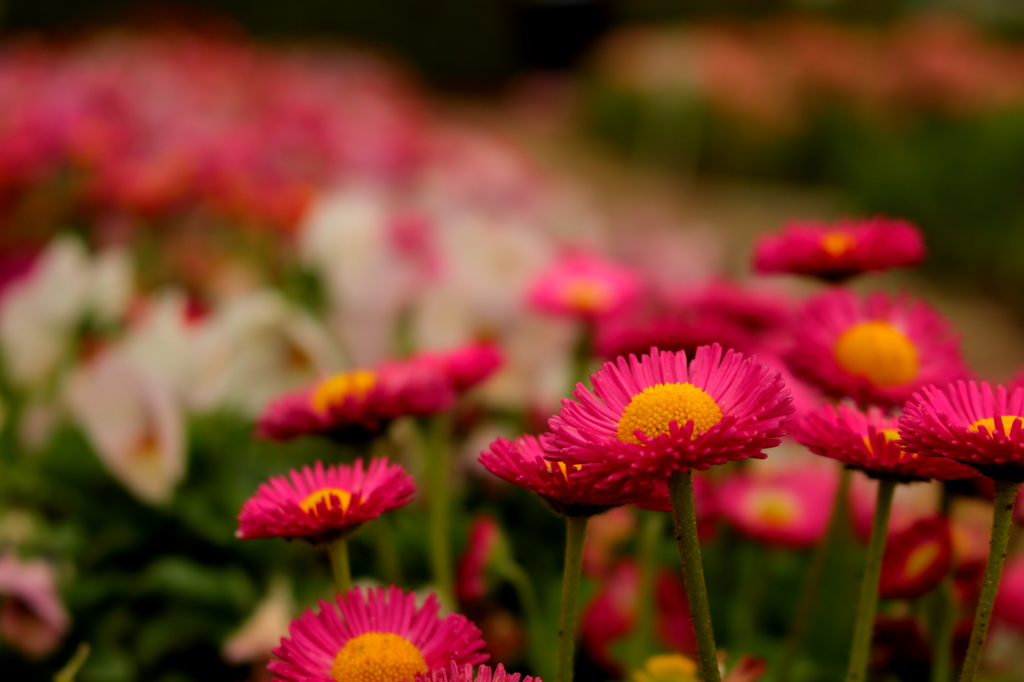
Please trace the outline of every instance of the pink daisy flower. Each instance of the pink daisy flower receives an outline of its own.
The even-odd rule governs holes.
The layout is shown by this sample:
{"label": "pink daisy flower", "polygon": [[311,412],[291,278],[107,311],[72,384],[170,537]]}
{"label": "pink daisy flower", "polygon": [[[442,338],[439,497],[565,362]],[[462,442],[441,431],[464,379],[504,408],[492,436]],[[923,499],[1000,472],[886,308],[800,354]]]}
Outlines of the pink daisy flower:
{"label": "pink daisy flower", "polygon": [[420,609],[416,607],[415,595],[392,586],[368,590],[365,595],[362,589],[356,588],[330,602],[320,600],[318,613],[310,609],[290,624],[289,634],[273,652],[276,658],[267,665],[276,682],[348,682],[354,680],[371,680],[375,682],[406,682],[421,674],[451,665],[475,665],[487,659],[480,651],[485,646],[479,630],[462,615],[450,614],[442,619],[438,617],[440,606],[435,595],[429,597]]}
{"label": "pink daisy flower", "polygon": [[972,466],[991,478],[1024,481],[1024,388],[1006,389],[1002,385],[993,389],[989,384],[959,381],[944,388],[926,386],[906,404],[899,425],[902,447],[925,456],[946,457]]}
{"label": "pink daisy flower", "polygon": [[672,472],[699,469],[749,457],[764,458],[763,450],[778,445],[784,432],[782,428],[793,410],[788,392],[779,373],[755,360],[716,345],[699,347],[692,363],[688,367],[686,354],[652,350],[649,355],[617,359],[592,376],[593,393],[580,383],[574,392],[575,401],[564,399],[561,412],[549,421],[553,434],[545,445],[549,460],[560,459],[588,470],[609,472],[608,484],[624,479],[636,484],[637,476],[667,479]]}
{"label": "pink daisy flower", "polygon": [[699,288],[681,292],[677,298],[680,304],[699,313],[710,315],[717,315],[738,325],[749,333],[758,335],[787,329],[795,310],[795,305],[792,299],[780,293],[765,290],[723,279],[714,280]]}
{"label": "pink daisy flower", "polygon": [[808,547],[817,543],[825,532],[838,483],[836,472],[830,468],[810,468],[775,472],[765,475],[742,472],[732,475],[720,486],[719,493],[721,515],[741,534],[769,545],[796,548]]}
{"label": "pink daisy flower", "polygon": [[341,373],[322,380],[312,386],[282,396],[270,404],[258,421],[257,430],[260,436],[274,440],[286,440],[307,435],[322,435],[342,442],[363,441],[381,432],[393,419],[403,416],[424,416],[449,409],[456,400],[456,386],[463,387],[482,375],[480,360],[457,355],[453,358],[429,354],[421,354],[408,359],[386,362],[372,369],[360,369]]}
{"label": "pink daisy flower", "polygon": [[936,515],[919,521],[905,531],[889,536],[884,556],[878,594],[884,599],[912,599],[925,594],[935,587],[948,574],[952,564],[953,544],[949,521],[944,516]]}
{"label": "pink daisy flower", "polygon": [[690,310],[652,315],[631,311],[605,318],[599,322],[595,333],[594,350],[599,357],[612,359],[633,354],[642,354],[653,347],[671,351],[682,351],[691,357],[699,346],[717,343],[724,347],[743,351],[752,347],[754,342],[749,332],[737,322],[717,313],[701,312]]}
{"label": "pink daisy flower", "polygon": [[493,670],[487,665],[480,665],[475,671],[472,665],[459,666],[453,662],[449,667],[434,670],[427,674],[418,674],[413,682],[543,682],[540,678],[529,676],[522,677],[519,673],[512,674],[507,672],[502,664],[498,664],[497,668]]}
{"label": "pink daisy flower", "polygon": [[876,217],[867,219],[844,219],[833,225],[816,222],[794,222],[787,225],[782,234],[764,236],[756,247],[754,258],[754,270],[761,273],[789,273],[815,276],[830,282],[839,282],[864,272],[885,270],[897,267],[911,267],[921,262],[926,254],[923,237],[917,227],[904,220]]}
{"label": "pink daisy flower", "polygon": [[945,383],[965,377],[968,373],[959,352],[959,340],[951,334],[949,326],[941,316],[924,303],[903,296],[893,299],[879,291],[861,300],[849,289],[836,288],[811,298],[794,325],[793,333],[796,343],[784,357],[794,373],[834,397],[848,397],[862,404],[876,404],[884,407],[899,406],[923,386],[933,383]]}
{"label": "pink daisy flower", "polygon": [[482,452],[479,460],[482,465],[499,478],[539,494],[557,513],[567,516],[592,516],[613,507],[629,504],[637,504],[665,511],[669,510],[667,486],[648,481],[638,481],[622,477],[615,481],[606,481],[606,474],[592,472],[590,467],[582,464],[568,465],[564,462],[547,460],[545,450],[537,436],[524,435],[513,442],[500,438],[492,443],[489,451]]}
{"label": "pink daisy flower", "polygon": [[316,545],[349,535],[365,523],[388,511],[411,502],[415,489],[414,482],[402,466],[388,463],[386,458],[372,459],[365,469],[361,458],[352,465],[330,465],[325,468],[319,460],[312,469],[307,466],[298,471],[292,470],[288,476],[273,477],[259,487],[255,495],[244,504],[240,512],[237,538],[248,539],[273,537],[302,538]]}
{"label": "pink daisy flower", "polygon": [[497,371],[504,363],[504,357],[499,347],[492,343],[478,342],[465,345],[441,355],[441,359],[445,366],[448,378],[453,388],[457,391],[466,390],[484,381]]}
{"label": "pink daisy flower", "polygon": [[593,255],[578,253],[573,253],[565,256],[538,277],[528,292],[528,301],[539,310],[555,314],[593,320],[617,312],[638,298],[641,288],[640,278],[631,270]]}
{"label": "pink daisy flower", "polygon": [[827,404],[805,415],[801,421],[796,440],[818,455],[835,459],[876,477],[891,477],[907,482],[915,480],[949,480],[979,477],[978,472],[968,466],[944,457],[929,457],[905,451],[898,443],[900,435],[897,429],[898,421],[896,417],[886,417],[878,407],[872,407],[865,412],[847,405],[834,406]]}

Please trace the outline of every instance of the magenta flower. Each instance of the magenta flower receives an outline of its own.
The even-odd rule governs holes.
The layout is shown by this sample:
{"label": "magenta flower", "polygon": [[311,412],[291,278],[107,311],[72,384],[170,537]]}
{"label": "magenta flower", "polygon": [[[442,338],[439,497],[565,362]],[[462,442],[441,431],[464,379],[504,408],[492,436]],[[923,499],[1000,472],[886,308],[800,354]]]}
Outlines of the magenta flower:
{"label": "magenta flower", "polygon": [[608,472],[608,484],[627,478],[632,484],[651,477],[665,479],[673,472],[697,469],[749,457],[763,458],[765,449],[778,445],[785,430],[781,429],[793,411],[788,391],[779,373],[755,360],[716,345],[700,347],[689,367],[685,354],[651,350],[650,355],[617,359],[592,376],[594,392],[578,383],[573,400],[564,399],[561,412],[549,421],[553,434],[545,446],[549,460],[559,459],[569,464],[580,464],[589,473]]}
{"label": "magenta flower", "polygon": [[815,454],[841,461],[851,467],[865,471],[870,476],[892,477],[906,481],[935,479],[948,480],[979,477],[978,472],[968,466],[944,457],[931,457],[905,451],[898,443],[900,435],[897,429],[897,418],[885,416],[879,408],[873,407],[864,412],[847,405],[836,407],[826,404],[802,417],[796,439]]}
{"label": "magenta flower", "polygon": [[1024,388],[1007,389],[1002,386],[992,389],[989,384],[961,381],[942,388],[930,386],[924,388],[907,403],[899,423],[900,442],[906,450],[926,456],[944,457],[972,465],[986,475],[999,471],[1024,473]]}
{"label": "magenta flower", "polygon": [[273,537],[302,538],[316,545],[349,535],[365,523],[388,511],[411,502],[415,489],[414,482],[402,466],[388,463],[386,458],[373,459],[365,469],[361,458],[352,465],[330,465],[326,468],[318,461],[313,468],[304,467],[299,471],[291,470],[288,476],[273,477],[259,487],[255,495],[244,504],[240,512],[237,538],[248,539]]}
{"label": "magenta flower", "polygon": [[538,278],[529,290],[528,299],[535,308],[549,313],[592,320],[617,312],[636,300],[641,290],[641,279],[630,269],[615,264],[593,255],[575,253],[564,256]]}
{"label": "magenta flower", "polygon": [[53,566],[43,559],[21,560],[9,551],[0,555],[0,639],[30,658],[42,658],[54,652],[59,646],[71,623],[58,591],[56,573]]}
{"label": "magenta flower", "polygon": [[750,538],[774,546],[802,548],[816,544],[825,532],[838,481],[834,469],[810,468],[774,472],[767,475],[743,472],[732,475],[721,484],[719,491],[719,508],[722,515],[737,531]]}
{"label": "magenta flower", "polygon": [[333,602],[319,601],[320,611],[308,610],[290,624],[289,634],[274,651],[275,658],[267,667],[276,682],[331,682],[353,680],[372,680],[376,682],[406,682],[418,675],[454,664],[459,666],[479,664],[488,658],[480,652],[484,645],[479,630],[463,616],[452,613],[442,619],[437,616],[441,605],[432,594],[420,608],[416,608],[415,595],[391,586],[364,591],[358,587],[343,595],[338,594]]}
{"label": "magenta flower", "polygon": [[968,374],[959,351],[959,342],[944,319],[924,303],[903,296],[893,299],[880,291],[861,300],[849,289],[837,288],[813,297],[798,317],[793,330],[795,343],[785,357],[794,374],[819,387],[828,394],[838,398],[849,397],[861,404],[876,404],[884,407],[899,406],[921,387],[933,383],[947,383],[964,377]]}
{"label": "magenta flower", "polygon": [[844,219],[832,226],[819,222],[789,223],[781,234],[764,236],[757,245],[754,258],[754,270],[761,273],[787,273],[815,276],[830,282],[838,282],[867,271],[880,271],[898,267],[911,267],[921,262],[926,254],[923,238],[918,228],[906,221],[881,217],[866,219]]}
{"label": "magenta flower", "polygon": [[592,516],[613,507],[629,504],[635,504],[668,511],[667,487],[654,481],[619,478],[613,481],[606,480],[607,474],[594,471],[592,467],[581,464],[568,465],[564,462],[544,459],[551,456],[551,448],[545,448],[537,437],[526,435],[513,442],[500,438],[493,442],[490,450],[482,453],[478,461],[489,471],[504,480],[537,493],[557,512],[566,516]]}
{"label": "magenta flower", "polygon": [[521,677],[520,673],[507,673],[503,665],[499,663],[492,675],[492,669],[486,665],[480,665],[475,671],[472,665],[459,666],[453,663],[448,667],[434,670],[427,674],[418,674],[413,682],[543,682],[540,678],[529,676]]}
{"label": "magenta flower", "polygon": [[609,359],[634,354],[641,355],[653,347],[669,351],[682,351],[692,357],[698,347],[717,343],[726,348],[744,351],[754,346],[754,341],[750,333],[738,322],[718,313],[690,310],[650,314],[634,311],[629,311],[602,319],[597,325],[594,343],[596,356]]}
{"label": "magenta flower", "polygon": [[440,356],[446,367],[446,373],[453,389],[460,391],[466,390],[482,382],[488,378],[504,364],[504,357],[499,347],[492,343],[481,343],[467,344]]}

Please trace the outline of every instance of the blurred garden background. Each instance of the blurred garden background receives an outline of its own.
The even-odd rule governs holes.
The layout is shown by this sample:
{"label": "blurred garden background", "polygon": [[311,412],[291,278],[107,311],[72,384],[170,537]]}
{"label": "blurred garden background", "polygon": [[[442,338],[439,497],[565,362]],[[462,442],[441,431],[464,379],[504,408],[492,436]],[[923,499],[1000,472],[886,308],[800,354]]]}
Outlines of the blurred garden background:
{"label": "blurred garden background", "polygon": [[[922,229],[929,254],[920,269],[877,276],[871,286],[923,296],[953,323],[974,376],[1004,382],[1024,367],[1024,4],[1014,0],[457,0],[132,2],[125,0],[0,0],[0,678],[50,680],[85,642],[91,650],[76,678],[82,682],[270,680],[265,664],[292,617],[331,591],[329,563],[301,542],[236,539],[238,509],[268,477],[314,461],[349,462],[370,450],[315,440],[279,443],[255,437],[253,423],[274,397],[326,375],[399,356],[486,341],[503,349],[503,369],[460,399],[449,415],[456,496],[450,535],[458,578],[479,563],[484,586],[458,585],[451,604],[479,625],[494,660],[545,673],[552,662],[532,652],[520,575],[487,552],[515,555],[551,622],[558,607],[563,524],[525,491],[490,479],[475,459],[494,437],[541,432],[577,376],[578,325],[529,308],[525,292],[543,270],[567,252],[597,253],[642,274],[645,285],[715,340],[770,359],[781,355],[786,333],[741,320],[706,322],[718,287],[733,288],[784,319],[813,285],[749,273],[755,239],[792,221],[883,215],[906,219]],[[638,616],[637,531],[652,512],[627,508],[597,518],[585,562],[580,681],[629,680],[650,653],[694,651],[668,529],[658,531],[657,636],[629,639]],[[767,658],[771,681],[811,551],[752,540],[727,514],[708,511],[707,571],[721,647]],[[352,540],[354,575],[417,590],[432,585],[424,500],[420,496],[378,533],[374,524]],[[844,671],[858,576],[854,558],[834,557],[816,622],[790,679],[835,681]],[[895,626],[877,632],[877,680],[933,680],[928,634],[905,623],[933,605],[923,600],[889,608]],[[1006,618],[989,658],[990,680],[1024,680],[1024,616]],[[970,577],[988,541],[977,519],[984,492],[960,490],[964,498],[957,570]],[[423,474],[417,425],[398,419],[371,449]],[[939,504],[933,488],[908,502],[901,531]],[[780,462],[811,457],[787,441]],[[761,590],[753,566],[779,588]],[[866,477],[853,492],[871,495]]]}

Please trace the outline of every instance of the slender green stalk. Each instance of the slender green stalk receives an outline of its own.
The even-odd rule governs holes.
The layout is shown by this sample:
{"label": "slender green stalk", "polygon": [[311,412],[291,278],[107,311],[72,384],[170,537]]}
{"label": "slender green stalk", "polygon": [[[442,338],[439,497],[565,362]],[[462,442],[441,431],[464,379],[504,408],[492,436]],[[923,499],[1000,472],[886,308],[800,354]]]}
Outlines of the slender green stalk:
{"label": "slender green stalk", "polygon": [[879,482],[874,518],[868,545],[866,561],[858,606],[850,658],[845,682],[862,682],[866,677],[875,617],[877,608],[879,583],[893,497],[898,482],[882,478]]}
{"label": "slender green stalk", "polygon": [[592,323],[587,322],[581,332],[573,352],[569,391],[571,396],[578,382],[589,386],[589,381],[593,351],[593,340],[594,332]]}
{"label": "slender green stalk", "polygon": [[829,557],[837,542],[846,519],[846,504],[851,478],[851,470],[843,468],[831,511],[828,525],[824,536],[816,548],[798,600],[792,625],[784,646],[776,672],[775,682],[787,682],[793,664],[799,651],[812,619]]}
{"label": "slender green stalk", "polygon": [[1021,486],[1020,482],[1004,481],[996,480],[992,535],[989,555],[982,588],[975,617],[968,650],[961,673],[960,682],[972,682],[975,678],[979,665],[990,622],[994,602],[1006,554],[1015,498]]}
{"label": "slender green stalk", "polygon": [[953,666],[952,651],[955,620],[955,609],[952,579],[948,574],[940,584],[935,594],[934,609],[931,617],[934,627],[932,634],[932,661],[931,682],[953,682]]}
{"label": "slender green stalk", "polygon": [[637,618],[636,625],[627,646],[627,669],[632,670],[639,670],[647,657],[652,640],[654,604],[654,588],[658,564],[658,545],[664,529],[665,516],[662,512],[644,511],[638,550],[638,557],[641,569],[637,595]]}
{"label": "slender green stalk", "polygon": [[383,579],[388,584],[401,586],[405,583],[390,520],[386,514],[374,520],[370,533],[372,537],[377,561],[377,565]]}
{"label": "slender green stalk", "polygon": [[579,605],[579,592],[582,562],[582,554],[589,517],[583,516],[569,516],[567,520],[566,548],[559,621],[556,682],[573,682],[576,636]]}
{"label": "slender green stalk", "polygon": [[345,538],[339,538],[330,543],[328,550],[336,589],[339,593],[344,594],[348,592],[353,586],[352,581],[347,539]]}
{"label": "slender green stalk", "polygon": [[537,675],[543,679],[552,677],[552,669],[545,622],[533,583],[526,571],[516,561],[508,560],[500,569],[503,576],[515,588],[526,624],[529,638],[528,647],[528,658]]}
{"label": "slender green stalk", "polygon": [[697,640],[700,670],[703,682],[721,682],[720,673],[707,593],[704,577],[697,527],[695,506],[692,483],[692,472],[688,471],[684,473],[676,472],[669,477],[668,483],[672,512],[673,525],[680,556],[684,581]]}
{"label": "slender green stalk", "polygon": [[450,473],[449,424],[447,415],[438,415],[424,421],[424,448],[428,494],[429,533],[431,566],[437,592],[443,603],[449,607],[454,607],[454,599],[451,539],[451,518],[449,482]]}

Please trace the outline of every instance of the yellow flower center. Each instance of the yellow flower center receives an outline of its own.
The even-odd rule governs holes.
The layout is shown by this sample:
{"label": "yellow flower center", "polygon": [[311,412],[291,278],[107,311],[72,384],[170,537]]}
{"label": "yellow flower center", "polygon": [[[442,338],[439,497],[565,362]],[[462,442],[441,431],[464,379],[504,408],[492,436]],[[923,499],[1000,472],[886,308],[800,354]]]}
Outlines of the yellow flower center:
{"label": "yellow flower center", "polygon": [[821,238],[820,244],[822,249],[833,258],[839,258],[854,248],[856,244],[855,238],[850,234],[843,232],[833,232],[827,234]]}
{"label": "yellow flower center", "polygon": [[427,673],[427,665],[422,653],[417,647],[400,635],[393,633],[369,632],[350,639],[337,654],[331,668],[331,676],[338,682],[402,682],[413,679],[417,673]]}
{"label": "yellow flower center", "polygon": [[927,569],[931,566],[941,553],[941,548],[939,542],[935,541],[931,541],[923,544],[913,550],[908,558],[904,568],[904,575],[905,579],[910,580],[917,578]]}
{"label": "yellow flower center", "polygon": [[367,370],[357,370],[349,372],[340,373],[325,380],[318,385],[312,396],[311,402],[313,409],[320,413],[327,413],[332,405],[340,404],[350,397],[360,399],[364,398],[376,385],[377,379],[374,372]]}
{"label": "yellow flower center", "polygon": [[648,438],[669,432],[669,425],[674,421],[681,427],[691,420],[694,424],[692,438],[707,431],[723,419],[723,413],[712,397],[701,389],[689,383],[666,383],[647,387],[639,394],[635,395],[625,409],[618,423],[617,436],[620,442],[639,444],[635,431],[639,431]]}
{"label": "yellow flower center", "polygon": [[644,670],[635,673],[635,682],[696,682],[698,669],[696,663],[688,657],[678,654],[663,654],[653,656],[647,660]]}
{"label": "yellow flower center", "polygon": [[300,504],[301,509],[308,514],[312,514],[316,515],[316,509],[322,501],[325,505],[327,510],[331,510],[338,507],[342,510],[343,514],[347,512],[353,495],[349,492],[338,488],[325,488],[316,491],[305,498]]}
{"label": "yellow flower center", "polygon": [[873,385],[884,388],[900,385],[911,381],[918,374],[919,362],[917,349],[906,335],[885,321],[872,321],[859,324],[845,331],[836,342],[833,351],[838,364],[849,374],[867,379]]}
{"label": "yellow flower center", "polygon": [[750,503],[756,518],[765,525],[778,528],[788,527],[795,521],[799,513],[799,506],[790,494],[776,490],[763,490],[752,496]]}
{"label": "yellow flower center", "polygon": [[[892,442],[900,439],[900,435],[897,429],[893,429],[884,429],[879,431],[884,437],[886,442]],[[864,441],[869,452],[874,452],[871,439],[865,436]],[[901,460],[906,453],[901,450],[900,456]]]}
{"label": "yellow flower center", "polygon": [[[990,435],[996,434],[996,426],[994,418],[984,418],[974,422],[968,427],[968,431],[975,432],[980,431],[980,427],[984,426]],[[1014,423],[1019,420],[1024,420],[1024,418],[1017,416],[1002,416],[1001,420],[1004,432],[1008,435],[1010,433]]]}
{"label": "yellow flower center", "polygon": [[567,284],[563,292],[564,300],[569,307],[580,312],[592,312],[599,311],[607,305],[610,293],[607,286],[600,281],[587,279],[577,279]]}

